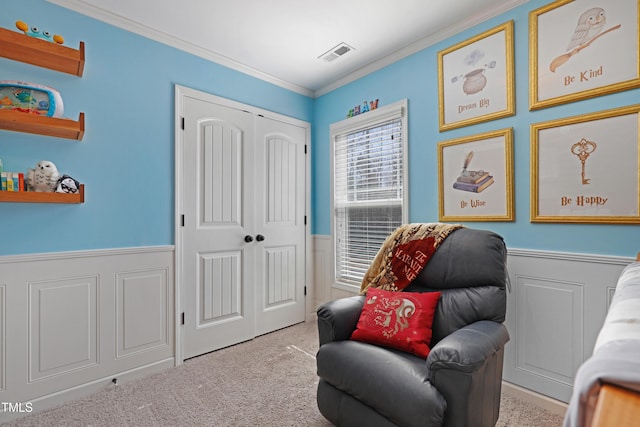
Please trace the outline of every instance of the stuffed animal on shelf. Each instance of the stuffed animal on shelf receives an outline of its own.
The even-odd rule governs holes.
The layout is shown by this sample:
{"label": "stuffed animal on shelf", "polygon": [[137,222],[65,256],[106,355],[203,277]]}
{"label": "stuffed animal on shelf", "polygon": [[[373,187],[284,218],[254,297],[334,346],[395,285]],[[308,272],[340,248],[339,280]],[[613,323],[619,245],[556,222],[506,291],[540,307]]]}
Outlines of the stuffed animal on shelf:
{"label": "stuffed animal on shelf", "polygon": [[26,179],[27,187],[28,191],[43,192],[55,192],[60,175],[54,162],[44,160],[37,163],[35,169],[28,169]]}
{"label": "stuffed animal on shelf", "polygon": [[26,35],[32,37],[42,39],[50,42],[54,42],[62,45],[64,42],[64,38],[60,35],[53,35],[49,32],[40,30],[39,28],[35,26],[29,27],[25,22],[18,20],[16,23],[16,27],[20,30]]}
{"label": "stuffed animal on shelf", "polygon": [[60,193],[67,193],[74,194],[78,192],[80,188],[80,185],[78,181],[68,175],[64,174],[58,179],[55,192]]}

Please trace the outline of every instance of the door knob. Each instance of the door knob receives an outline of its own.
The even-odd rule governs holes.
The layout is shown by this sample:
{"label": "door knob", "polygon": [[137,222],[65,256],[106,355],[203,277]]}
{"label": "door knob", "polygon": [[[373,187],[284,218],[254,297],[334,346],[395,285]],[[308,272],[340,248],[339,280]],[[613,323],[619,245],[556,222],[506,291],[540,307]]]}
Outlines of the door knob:
{"label": "door knob", "polygon": [[265,237],[263,235],[259,234],[256,237],[256,241],[260,242],[265,240]]}
{"label": "door knob", "polygon": [[249,243],[253,241],[253,237],[251,235],[247,235],[244,237],[244,241],[247,243]]}

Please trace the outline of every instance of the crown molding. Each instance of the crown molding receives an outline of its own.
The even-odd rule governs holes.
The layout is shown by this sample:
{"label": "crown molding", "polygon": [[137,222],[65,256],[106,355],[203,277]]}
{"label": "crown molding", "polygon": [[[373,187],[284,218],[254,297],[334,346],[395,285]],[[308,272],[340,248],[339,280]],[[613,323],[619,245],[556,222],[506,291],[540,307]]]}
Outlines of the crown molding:
{"label": "crown molding", "polygon": [[361,78],[459,33],[499,15],[509,10],[528,2],[530,0],[514,0],[504,1],[499,5],[469,19],[462,21],[443,30],[419,40],[354,71],[321,88],[314,90],[297,85],[251,67],[220,54],[201,47],[162,31],[140,24],[125,17],[112,13],[81,0],[47,0],[48,2],[71,10],[128,31],[192,54],[272,84],[305,96],[316,98]]}
{"label": "crown molding", "polygon": [[500,5],[474,17],[450,26],[443,30],[421,39],[407,46],[377,60],[313,92],[314,99],[316,98],[383,68],[420,51],[446,39],[471,28],[490,19],[500,15],[505,12],[528,2],[530,0],[509,0]]}
{"label": "crown molding", "polygon": [[201,47],[162,31],[146,26],[122,16],[109,12],[80,0],[46,0],[50,3],[60,6],[139,35],[200,57],[256,78],[306,96],[313,97],[313,91],[295,84],[288,82],[256,69],[231,59],[223,55]]}

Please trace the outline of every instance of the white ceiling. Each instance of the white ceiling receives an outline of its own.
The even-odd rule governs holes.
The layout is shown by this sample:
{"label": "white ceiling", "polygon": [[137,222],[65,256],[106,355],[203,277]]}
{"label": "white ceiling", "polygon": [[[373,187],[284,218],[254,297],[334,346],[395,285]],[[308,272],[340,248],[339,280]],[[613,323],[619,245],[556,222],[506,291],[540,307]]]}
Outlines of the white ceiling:
{"label": "white ceiling", "polygon": [[[221,64],[309,96],[318,96],[523,3],[529,0],[47,0],[53,3],[206,58]],[[353,50],[331,62],[317,58],[340,43],[347,43]]]}

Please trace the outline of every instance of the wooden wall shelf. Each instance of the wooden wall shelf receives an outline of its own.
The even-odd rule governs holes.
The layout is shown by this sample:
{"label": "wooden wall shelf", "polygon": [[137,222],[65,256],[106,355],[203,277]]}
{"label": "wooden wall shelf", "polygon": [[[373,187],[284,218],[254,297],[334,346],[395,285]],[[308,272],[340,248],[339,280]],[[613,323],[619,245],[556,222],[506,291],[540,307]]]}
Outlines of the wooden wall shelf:
{"label": "wooden wall shelf", "polygon": [[78,140],[82,140],[85,128],[84,121],[84,113],[80,113],[78,121],[74,121],[70,119],[56,118],[8,110],[0,110],[0,129],[57,137]]}
{"label": "wooden wall shelf", "polygon": [[19,32],[9,30],[4,28],[0,28],[0,56],[14,60],[78,76],[82,76],[85,62],[84,42],[80,41],[79,49],[75,49],[54,43],[28,36]]}
{"label": "wooden wall shelf", "polygon": [[56,193],[34,192],[18,192],[0,191],[0,202],[36,203],[47,203],[70,204],[77,204],[84,203],[84,184],[80,184],[80,191],[76,194]]}
{"label": "wooden wall shelf", "polygon": [[[82,77],[85,61],[84,42],[80,42],[78,50],[44,40],[31,37],[18,32],[0,28],[0,56],[10,59]],[[0,110],[0,129],[78,140],[82,140],[84,133],[84,113],[80,113],[78,121],[61,118],[55,118],[8,110]],[[33,192],[16,192],[0,191],[0,202],[35,203],[50,203],[73,204],[84,203],[84,185],[80,184],[80,191],[76,194]]]}

